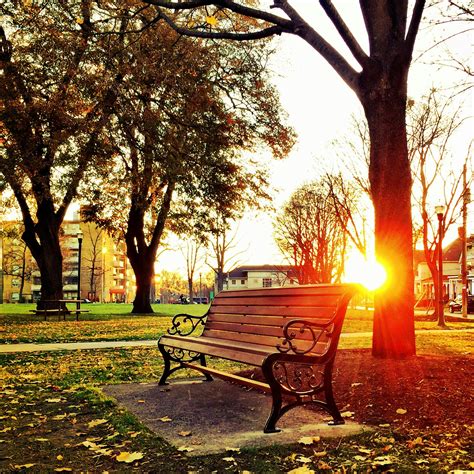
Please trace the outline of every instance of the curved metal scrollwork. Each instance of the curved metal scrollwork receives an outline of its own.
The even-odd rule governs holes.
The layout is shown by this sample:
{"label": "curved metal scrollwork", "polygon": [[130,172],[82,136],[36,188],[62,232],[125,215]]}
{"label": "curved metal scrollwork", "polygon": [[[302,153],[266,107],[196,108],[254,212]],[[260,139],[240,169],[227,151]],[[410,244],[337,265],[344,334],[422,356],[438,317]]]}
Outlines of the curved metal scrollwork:
{"label": "curved metal scrollwork", "polygon": [[201,358],[201,354],[184,349],[164,346],[163,348],[169,355],[170,359],[176,362],[193,362]]}
{"label": "curved metal scrollwork", "polygon": [[[172,323],[172,327],[168,330],[168,334],[173,335],[187,336],[192,334],[199,326],[204,326],[206,319],[207,315],[201,316],[195,316],[187,314],[178,314],[173,317]],[[190,328],[184,326],[188,323],[192,324]]]}
{"label": "curved metal scrollwork", "polygon": [[[331,336],[332,330],[331,331],[332,326],[331,321],[323,325],[323,324],[314,323],[303,319],[296,319],[288,322],[283,329],[283,343],[275,345],[281,353],[287,353],[291,351],[295,354],[300,355],[306,354],[312,351],[320,339],[322,335]],[[306,347],[303,349],[299,349],[296,344],[296,341],[305,343]],[[310,338],[304,340],[302,336],[307,332],[310,334]],[[313,330],[317,327],[317,331]]]}
{"label": "curved metal scrollwork", "polygon": [[273,366],[273,373],[276,380],[281,386],[282,388],[295,394],[311,394],[316,393],[322,388],[322,372],[313,365],[278,361]]}

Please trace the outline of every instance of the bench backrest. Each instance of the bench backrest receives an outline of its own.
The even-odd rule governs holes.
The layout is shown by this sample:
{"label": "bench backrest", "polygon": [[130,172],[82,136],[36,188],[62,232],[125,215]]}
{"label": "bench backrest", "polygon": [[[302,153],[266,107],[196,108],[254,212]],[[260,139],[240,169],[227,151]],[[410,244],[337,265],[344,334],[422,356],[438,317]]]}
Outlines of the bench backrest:
{"label": "bench backrest", "polygon": [[[283,345],[283,329],[290,320],[312,321],[318,323],[328,324],[327,331],[315,329],[303,329],[304,323],[295,324],[292,328],[293,341],[298,351],[320,354],[336,349],[347,306],[351,298],[359,289],[358,285],[344,284],[336,284],[326,285],[322,284],[273,288],[265,288],[242,290],[231,290],[223,291],[216,296],[210,308],[204,330],[203,336],[245,343],[249,345],[266,346],[274,348],[279,345],[284,350],[288,349],[288,344]],[[315,336],[319,337],[318,344],[314,347],[310,347]]]}

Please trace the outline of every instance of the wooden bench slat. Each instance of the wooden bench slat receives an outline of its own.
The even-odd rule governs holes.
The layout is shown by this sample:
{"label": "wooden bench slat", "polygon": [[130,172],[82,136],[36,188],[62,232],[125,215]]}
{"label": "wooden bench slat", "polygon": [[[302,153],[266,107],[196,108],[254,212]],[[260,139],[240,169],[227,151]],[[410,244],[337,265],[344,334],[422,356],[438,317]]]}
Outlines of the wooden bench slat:
{"label": "wooden bench slat", "polygon": [[[208,335],[212,330],[213,337],[218,337],[218,333],[214,332],[217,331],[220,333],[236,333],[241,335],[239,336],[235,335],[236,339],[251,342],[251,340],[247,339],[248,335],[265,336],[272,336],[281,339],[283,338],[283,328],[281,327],[266,326],[247,324],[240,324],[220,322],[214,322],[212,321],[207,323],[203,335]],[[301,333],[297,333],[296,339],[312,340],[311,332],[307,330]],[[319,335],[321,331],[313,328],[315,335]],[[320,337],[323,339],[324,335]]]}
{"label": "wooden bench slat", "polygon": [[198,353],[204,353],[208,355],[222,358],[255,366],[260,366],[267,355],[273,352],[268,350],[268,347],[263,346],[263,350],[256,345],[246,346],[235,341],[225,341],[226,345],[218,344],[214,341],[206,342],[204,337],[202,341],[194,339],[185,341],[180,340],[168,341],[166,337],[162,342],[163,345],[187,350]]}
{"label": "wooden bench slat", "polygon": [[310,295],[299,296],[283,295],[277,295],[273,296],[245,296],[230,298],[219,298],[216,304],[227,306],[263,306],[270,309],[273,306],[304,307],[316,307],[314,306],[331,308],[336,306],[338,298],[334,296],[330,296],[318,297],[316,302],[315,298]]}
{"label": "wooden bench slat", "polygon": [[339,296],[349,290],[354,285],[348,284],[329,284],[325,285],[310,285],[290,286],[280,287],[260,288],[236,290],[225,290],[219,293],[216,298],[236,297],[247,296],[289,295],[311,295],[317,297],[324,295],[334,295]]}
{"label": "wooden bench slat", "polygon": [[224,305],[220,305],[217,303],[213,304],[210,309],[209,315],[218,314],[240,314],[266,316],[287,316],[293,319],[301,318],[322,319],[328,320],[330,316],[334,313],[326,307],[320,307],[310,306],[306,307],[290,306],[264,306]]}
{"label": "wooden bench slat", "polygon": [[234,323],[242,325],[251,324],[249,325],[266,326],[273,326],[282,328],[289,320],[296,319],[292,317],[276,316],[256,316],[250,315],[228,314],[214,313],[209,315],[207,321],[206,325],[213,323]]}

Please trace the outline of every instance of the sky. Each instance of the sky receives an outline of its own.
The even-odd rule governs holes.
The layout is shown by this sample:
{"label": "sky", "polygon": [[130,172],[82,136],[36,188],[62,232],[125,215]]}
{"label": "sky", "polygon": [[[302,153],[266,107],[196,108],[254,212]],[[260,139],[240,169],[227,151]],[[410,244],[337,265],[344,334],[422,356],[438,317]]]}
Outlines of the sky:
{"label": "sky", "polygon": [[[308,45],[301,39],[286,34],[276,40],[276,53],[271,64],[275,84],[279,91],[282,105],[288,114],[289,123],[295,128],[299,139],[288,158],[278,161],[269,159],[271,184],[275,188],[273,205],[276,209],[280,208],[298,186],[318,178],[324,171],[337,168],[338,164],[330,147],[331,141],[348,133],[352,115],[362,116],[362,109],[355,95],[324,60]],[[239,244],[238,250],[244,252],[238,257],[241,264],[278,264],[283,262],[283,258],[274,244],[272,226],[272,214],[268,212],[258,213],[248,212],[235,228]],[[419,100],[430,88],[455,83],[458,76],[448,69],[438,70],[434,66],[425,64],[439,49],[428,53],[412,65],[409,80],[409,97]],[[318,3],[313,0],[302,0],[294,3],[304,15],[318,25],[318,30],[344,54],[345,47],[332,26],[322,12]],[[356,2],[334,2],[364,48],[366,47],[363,22]],[[454,152],[454,159],[466,156],[468,142],[472,139],[472,119],[458,136]],[[180,253],[167,252],[160,259],[158,269],[183,271],[183,258]],[[451,42],[450,47],[465,57],[472,57],[472,37],[466,35]],[[418,37],[415,57],[432,45],[434,40],[433,32],[423,27]],[[463,98],[467,114],[472,115],[473,93]],[[474,234],[474,215],[471,204],[470,209],[469,230]],[[454,228],[446,237],[447,242],[457,236]],[[439,29],[436,34],[447,34]]]}

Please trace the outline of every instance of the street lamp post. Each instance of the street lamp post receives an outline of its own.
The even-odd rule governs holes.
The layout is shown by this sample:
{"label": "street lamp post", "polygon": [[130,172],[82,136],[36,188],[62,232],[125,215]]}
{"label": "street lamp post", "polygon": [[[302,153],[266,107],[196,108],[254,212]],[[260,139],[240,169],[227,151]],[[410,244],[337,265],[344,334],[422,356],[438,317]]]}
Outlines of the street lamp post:
{"label": "street lamp post", "polygon": [[434,208],[438,218],[438,297],[437,304],[438,322],[438,326],[445,326],[444,308],[443,301],[443,256],[442,252],[443,232],[443,220],[445,209],[444,205],[439,205]]}
{"label": "street lamp post", "polygon": [[104,245],[102,248],[102,274],[101,293],[101,300],[103,304],[105,301],[105,256],[107,252],[107,249]]}
{"label": "street lamp post", "polygon": [[77,277],[78,275],[77,284],[77,299],[80,300],[81,298],[81,266],[82,248],[83,234],[80,229],[77,234],[78,244],[78,272]]}
{"label": "street lamp post", "polygon": [[199,303],[202,303],[202,275],[203,274],[199,273]]}

